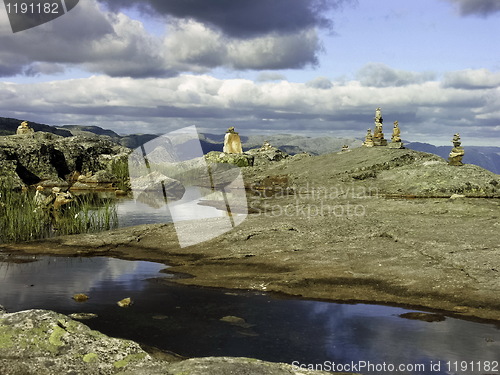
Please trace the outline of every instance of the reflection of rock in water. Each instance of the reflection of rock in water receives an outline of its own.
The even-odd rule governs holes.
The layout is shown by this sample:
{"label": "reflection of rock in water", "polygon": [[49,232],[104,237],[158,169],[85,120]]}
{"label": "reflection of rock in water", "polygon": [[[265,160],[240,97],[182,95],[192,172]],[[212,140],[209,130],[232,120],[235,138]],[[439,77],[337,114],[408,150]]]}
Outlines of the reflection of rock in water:
{"label": "reflection of rock in water", "polygon": [[156,209],[164,207],[168,203],[172,201],[179,200],[184,196],[185,189],[173,190],[164,190],[160,188],[155,191],[144,191],[136,196],[136,200],[149,206]]}
{"label": "reflection of rock in water", "polygon": [[162,208],[169,200],[177,200],[181,199],[185,192],[185,187],[178,181],[168,177],[158,172],[152,172],[147,175],[132,179],[131,181],[134,195],[137,200],[154,208]]}
{"label": "reflection of rock in water", "polygon": [[224,316],[224,317],[220,319],[220,321],[228,323],[232,325],[237,326],[243,328],[249,328],[254,326],[254,325],[247,323],[244,318],[239,317],[235,316]]}
{"label": "reflection of rock in water", "polygon": [[440,322],[445,320],[444,316],[440,314],[425,313],[417,312],[408,312],[410,313],[406,313],[399,315],[402,318],[414,320],[419,320],[427,322]]}

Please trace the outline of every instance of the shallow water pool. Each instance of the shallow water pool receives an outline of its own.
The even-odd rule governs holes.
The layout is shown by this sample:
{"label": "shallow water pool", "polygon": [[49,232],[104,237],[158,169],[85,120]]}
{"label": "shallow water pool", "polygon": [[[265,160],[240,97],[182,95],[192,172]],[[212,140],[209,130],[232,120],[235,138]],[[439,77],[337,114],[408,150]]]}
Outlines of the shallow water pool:
{"label": "shallow water pool", "polygon": [[[9,312],[37,308],[48,309],[67,314],[78,312],[91,312],[97,314],[97,318],[83,321],[88,325],[109,335],[131,339],[187,356],[243,356],[329,370],[334,366],[358,365],[354,369],[361,373],[436,374],[497,374],[500,369],[492,367],[500,358],[500,329],[493,324],[468,321],[447,317],[442,321],[431,323],[401,318],[401,314],[413,311],[395,307],[360,304],[342,304],[286,298],[261,293],[182,286],[157,279],[168,279],[172,276],[158,271],[166,269],[165,265],[150,262],[128,261],[101,257],[97,258],[17,257],[18,263],[7,262],[7,255],[0,255],[0,302]],[[129,308],[119,308],[115,302],[129,296],[135,303]],[[82,304],[70,298],[77,293],[85,293],[91,298]],[[471,364],[483,366],[483,371],[470,371]],[[490,362],[490,371],[484,371],[486,361]],[[468,371],[460,371],[464,360]],[[398,371],[388,371],[393,364]]]}

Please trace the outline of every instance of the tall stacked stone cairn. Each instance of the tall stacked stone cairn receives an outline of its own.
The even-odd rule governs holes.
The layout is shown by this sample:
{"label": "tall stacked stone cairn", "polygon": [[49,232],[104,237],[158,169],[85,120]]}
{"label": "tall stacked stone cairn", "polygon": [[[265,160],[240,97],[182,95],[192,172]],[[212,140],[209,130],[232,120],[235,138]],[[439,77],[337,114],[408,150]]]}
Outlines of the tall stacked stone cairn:
{"label": "tall stacked stone cairn", "polygon": [[454,166],[462,166],[463,164],[462,159],[465,153],[465,152],[462,146],[461,148],[460,134],[459,133],[455,134],[452,140],[454,147],[451,151],[449,155],[448,162],[449,160],[448,164]]}
{"label": "tall stacked stone cairn", "polygon": [[367,133],[365,137],[365,142],[364,140],[363,146],[368,147],[373,147],[374,145],[373,137],[372,132],[370,127],[368,130],[367,128]]}
{"label": "tall stacked stone cairn", "polygon": [[241,140],[238,133],[236,132],[234,127],[230,127],[226,133],[225,135],[224,142],[223,151],[224,153],[235,154],[243,154]]}
{"label": "tall stacked stone cairn", "polygon": [[403,143],[400,137],[400,131],[398,123],[398,121],[394,121],[393,133],[391,139],[391,141],[388,146],[390,148],[400,149],[404,148]]}
{"label": "tall stacked stone cairn", "polygon": [[375,128],[373,138],[374,146],[387,146],[387,141],[384,137],[383,130],[383,120],[381,110],[379,106],[376,110],[375,117]]}

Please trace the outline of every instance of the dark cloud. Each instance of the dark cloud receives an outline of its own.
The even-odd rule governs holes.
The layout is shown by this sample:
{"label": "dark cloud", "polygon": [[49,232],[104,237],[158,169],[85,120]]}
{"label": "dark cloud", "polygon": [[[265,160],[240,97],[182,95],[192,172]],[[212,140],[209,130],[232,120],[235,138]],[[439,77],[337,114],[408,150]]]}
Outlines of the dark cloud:
{"label": "dark cloud", "polygon": [[460,14],[464,16],[472,15],[487,16],[495,14],[500,12],[500,0],[447,0],[456,4],[459,8]]}
{"label": "dark cloud", "polygon": [[243,38],[250,38],[271,33],[287,34],[316,27],[325,28],[331,27],[331,21],[326,15],[329,10],[339,8],[345,3],[355,3],[356,0],[220,0],[213,1],[205,0],[100,0],[113,10],[135,6],[146,11],[182,19],[192,19],[198,22],[220,29],[223,33],[232,37]]}
{"label": "dark cloud", "polygon": [[394,69],[382,63],[368,63],[357,72],[357,78],[363,86],[382,87],[396,87],[425,82],[434,79],[434,73],[419,73]]}
{"label": "dark cloud", "polygon": [[[102,13],[93,1],[84,1],[67,15],[37,28],[14,34],[6,27],[0,27],[0,44],[2,48],[0,55],[0,76],[9,76],[20,74],[31,76],[42,74],[59,74],[64,67],[77,65],[93,72],[103,73],[113,76],[130,76],[134,77],[155,76],[170,76],[174,74],[165,64],[161,51],[161,41],[147,33],[140,23],[135,22],[124,15],[111,15]],[[4,21],[8,24],[6,14],[0,11],[0,24]]]}
{"label": "dark cloud", "polygon": [[[254,20],[255,32],[245,32],[246,38],[242,39],[224,34],[223,29],[210,26],[198,20],[201,9],[195,9],[193,17],[181,19],[166,17],[168,32],[162,37],[149,34],[143,24],[122,13],[103,12],[94,0],[82,2],[68,15],[33,29],[15,34],[10,30],[6,13],[0,12],[0,76],[51,74],[60,73],[62,68],[76,66],[91,72],[100,73],[115,77],[125,76],[138,78],[151,77],[171,77],[183,72],[205,73],[217,67],[238,70],[262,70],[295,69],[318,65],[318,54],[323,51],[317,28],[321,25],[319,11],[348,0],[311,0],[290,2],[290,14],[279,17],[276,13],[284,4],[282,0],[261,2],[257,1],[255,7],[258,11],[275,12],[261,18],[276,17],[283,22],[293,21],[299,8],[316,21],[304,22],[287,29],[278,22],[276,28],[268,33],[270,25],[259,28],[258,19]],[[133,5],[135,1],[116,1],[120,6]],[[236,12],[235,6],[228,6],[229,18]],[[167,6],[151,1],[149,6]],[[217,10],[220,2],[210,2],[210,7],[215,4]],[[176,9],[181,7],[180,3],[173,2]],[[208,13],[212,12],[206,5],[203,9]],[[187,1],[194,7],[196,1]],[[245,0],[241,4],[252,5]],[[268,3],[275,4],[270,9]],[[254,12],[247,8],[250,15]]]}
{"label": "dark cloud", "polygon": [[23,73],[27,76],[34,77],[42,74],[47,75],[61,74],[66,71],[65,66],[61,64],[47,63],[34,63],[29,65]]}
{"label": "dark cloud", "polygon": [[12,76],[23,73],[23,65],[31,63],[29,60],[20,56],[19,57],[6,51],[0,51],[0,77]]}

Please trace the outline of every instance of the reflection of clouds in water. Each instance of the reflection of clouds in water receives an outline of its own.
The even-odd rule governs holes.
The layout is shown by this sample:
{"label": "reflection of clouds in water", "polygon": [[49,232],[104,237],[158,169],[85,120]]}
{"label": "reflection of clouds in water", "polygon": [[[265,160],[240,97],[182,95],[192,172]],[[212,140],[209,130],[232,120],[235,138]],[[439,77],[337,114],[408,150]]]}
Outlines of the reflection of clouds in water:
{"label": "reflection of clouds in water", "polygon": [[125,227],[146,224],[167,223],[172,221],[169,210],[166,206],[159,208],[154,208],[138,201],[128,200],[122,200],[117,206],[117,212],[119,227]]}
{"label": "reflection of clouds in water", "polygon": [[219,217],[227,215],[225,211],[218,210],[213,207],[200,205],[197,203],[204,199],[222,200],[219,193],[210,193],[210,190],[196,187],[189,187],[181,200],[175,201],[169,204],[169,208],[175,221],[192,220]]}
{"label": "reflection of clouds in water", "polygon": [[329,357],[324,359],[339,358],[346,360],[355,360],[359,359],[368,361],[394,363],[422,363],[429,364],[431,360],[454,361],[463,361],[496,360],[500,349],[500,331],[493,326],[449,318],[442,322],[435,322],[431,323],[404,319],[397,316],[407,311],[402,309],[383,306],[353,305],[341,305],[313,302],[310,308],[309,319],[314,321],[314,325],[322,325],[324,332],[323,343],[325,351]]}
{"label": "reflection of clouds in water", "polygon": [[166,266],[148,262],[136,262],[126,261],[110,258],[66,258],[42,257],[38,262],[18,264],[6,263],[0,264],[0,282],[2,286],[0,303],[7,305],[12,302],[24,305],[37,298],[36,294],[43,294],[50,289],[50,295],[46,298],[68,298],[77,293],[85,293],[105,282],[119,283],[125,287],[130,286],[144,277],[149,277]]}
{"label": "reflection of clouds in water", "polygon": [[[172,222],[172,216],[177,221],[221,217],[226,215],[225,211],[220,211],[213,207],[198,205],[201,199],[211,199],[216,200],[215,195],[207,195],[210,191],[206,189],[191,186],[186,188],[186,191],[181,200],[169,202],[168,208],[166,204],[158,208],[152,207],[142,202],[131,200],[120,200],[117,206],[117,214],[120,227],[124,227],[145,224],[167,223]],[[220,200],[220,197],[216,199]]]}

